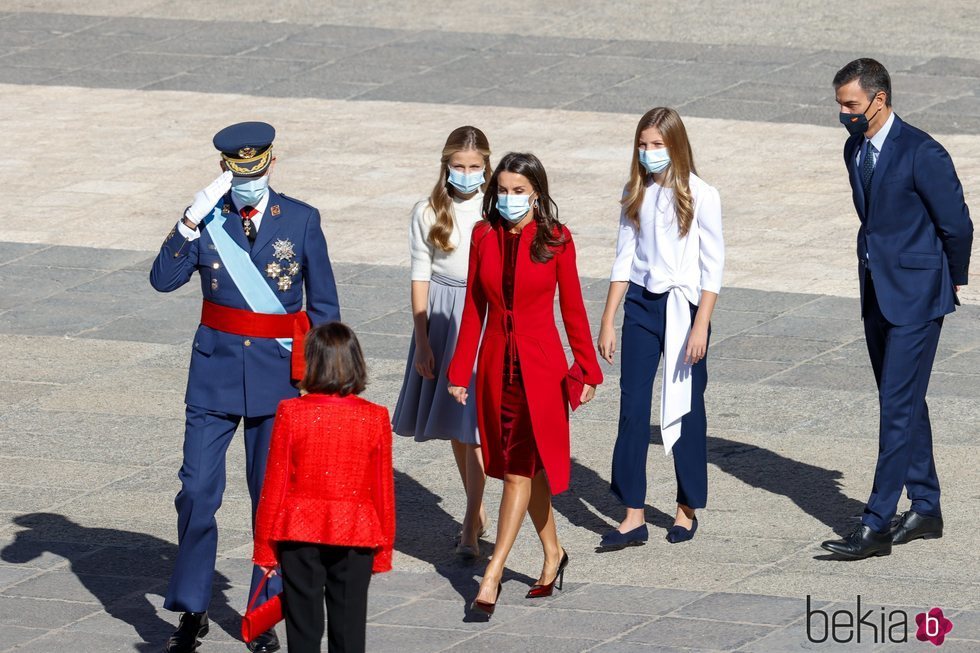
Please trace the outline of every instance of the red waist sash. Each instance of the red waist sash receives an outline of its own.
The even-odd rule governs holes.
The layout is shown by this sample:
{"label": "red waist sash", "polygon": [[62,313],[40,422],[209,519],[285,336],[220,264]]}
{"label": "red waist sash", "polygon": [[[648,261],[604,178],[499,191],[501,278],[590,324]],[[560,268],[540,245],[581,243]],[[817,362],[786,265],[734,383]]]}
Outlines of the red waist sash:
{"label": "red waist sash", "polygon": [[291,365],[291,380],[302,380],[305,370],[304,346],[305,336],[312,325],[305,310],[287,314],[267,314],[223,306],[205,300],[202,305],[201,324],[216,330],[236,335],[260,338],[292,338]]}

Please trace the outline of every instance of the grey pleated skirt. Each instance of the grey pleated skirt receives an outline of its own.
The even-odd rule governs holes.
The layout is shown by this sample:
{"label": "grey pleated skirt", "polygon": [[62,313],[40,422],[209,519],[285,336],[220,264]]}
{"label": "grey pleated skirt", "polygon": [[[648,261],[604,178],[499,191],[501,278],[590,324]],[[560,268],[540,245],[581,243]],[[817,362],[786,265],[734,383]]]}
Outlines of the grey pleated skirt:
{"label": "grey pleated skirt", "polygon": [[447,370],[456,346],[465,301],[466,281],[434,274],[430,280],[428,296],[428,339],[433,352],[435,379],[425,379],[414,368],[416,346],[414,334],[410,345],[403,383],[392,419],[394,432],[403,436],[414,437],[417,442],[436,439],[453,440],[468,444],[479,444],[476,415],[475,382],[471,381],[468,391],[468,400],[465,406],[458,403],[448,392]]}

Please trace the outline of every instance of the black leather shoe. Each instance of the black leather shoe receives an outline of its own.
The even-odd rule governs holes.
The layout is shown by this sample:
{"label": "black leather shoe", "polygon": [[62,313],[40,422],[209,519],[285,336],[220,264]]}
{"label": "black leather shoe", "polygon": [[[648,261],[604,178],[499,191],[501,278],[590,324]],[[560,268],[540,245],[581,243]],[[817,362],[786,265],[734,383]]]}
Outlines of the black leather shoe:
{"label": "black leather shoe", "polygon": [[892,544],[897,545],[906,543],[916,539],[937,539],[943,536],[943,521],[941,517],[926,516],[910,510],[903,514],[899,522],[892,530]]}
{"label": "black leather shoe", "polygon": [[204,637],[209,631],[209,620],[206,612],[198,613],[185,612],[181,615],[178,628],[169,639],[164,649],[164,653],[192,653],[197,650],[200,644],[199,638]]}
{"label": "black leather shoe", "polygon": [[822,548],[848,560],[859,560],[874,556],[885,556],[890,554],[892,549],[891,532],[878,533],[866,525],[863,525],[842,540],[829,540],[822,543]]}
{"label": "black leather shoe", "polygon": [[247,645],[249,651],[253,653],[273,653],[280,650],[280,643],[274,627],[256,637],[257,638]]}

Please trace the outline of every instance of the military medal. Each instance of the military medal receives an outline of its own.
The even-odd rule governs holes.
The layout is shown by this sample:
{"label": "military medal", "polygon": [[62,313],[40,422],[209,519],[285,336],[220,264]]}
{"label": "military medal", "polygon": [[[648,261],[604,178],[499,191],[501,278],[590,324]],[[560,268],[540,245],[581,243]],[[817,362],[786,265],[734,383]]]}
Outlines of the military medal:
{"label": "military medal", "polygon": [[288,240],[279,239],[273,243],[274,253],[274,257],[279,260],[286,260],[293,259],[295,256],[293,243]]}
{"label": "military medal", "polygon": [[[279,239],[273,242],[273,256],[274,260],[268,263],[265,268],[265,273],[268,278],[277,282],[279,292],[287,292],[292,286],[293,282],[292,278],[300,273],[301,266],[295,259],[296,255],[293,243],[286,239]],[[278,205],[273,208],[278,209]]]}

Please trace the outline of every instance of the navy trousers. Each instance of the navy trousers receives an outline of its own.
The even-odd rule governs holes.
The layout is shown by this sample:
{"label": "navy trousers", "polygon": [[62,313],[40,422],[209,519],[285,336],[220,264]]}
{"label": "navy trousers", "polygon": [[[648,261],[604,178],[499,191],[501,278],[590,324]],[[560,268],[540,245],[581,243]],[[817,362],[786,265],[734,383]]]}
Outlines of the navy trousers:
{"label": "navy trousers", "polygon": [[[240,422],[244,419],[247,482],[252,504],[252,527],[265,473],[274,416],[246,417],[211,411],[188,405],[186,409],[186,418],[182,465],[178,475],[183,486],[174,500],[178,515],[178,553],[164,603],[166,609],[174,611],[206,612],[212,593],[212,583],[217,552],[218,532],[215,515],[221,504],[226,480],[226,453]],[[269,579],[257,606],[281,591],[281,579],[276,574]],[[253,566],[250,597],[253,593],[263,573]]]}
{"label": "navy trousers", "polygon": [[880,533],[889,530],[904,486],[913,511],[924,515],[940,517],[940,488],[933,455],[931,429],[926,400],[926,394],[943,322],[943,317],[924,323],[900,326],[889,323],[881,313],[870,274],[865,279],[864,303],[864,327],[868,349],[878,389],[880,409],[879,450],[872,491],[861,521]]}
{"label": "navy trousers", "polygon": [[[663,350],[667,295],[651,293],[641,286],[630,282],[625,299],[621,349],[621,398],[618,434],[613,454],[611,490],[628,508],[644,508],[646,501],[646,463],[650,437],[651,402],[654,380]],[[707,485],[706,419],[704,396],[707,383],[707,356],[692,367],[692,410],[682,418],[681,436],[672,449],[677,487],[677,502],[695,509],[706,507]],[[698,307],[691,305],[692,323]]]}

